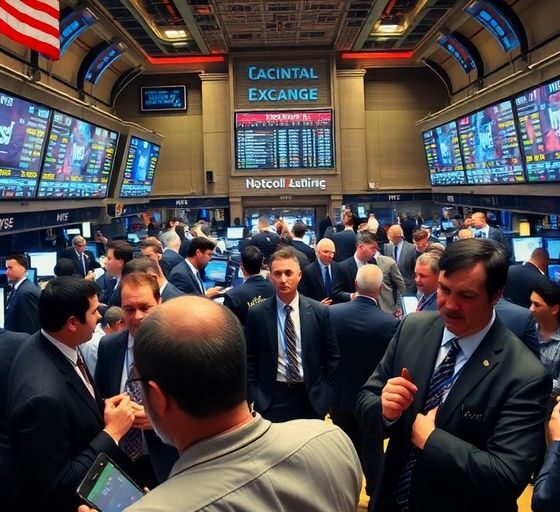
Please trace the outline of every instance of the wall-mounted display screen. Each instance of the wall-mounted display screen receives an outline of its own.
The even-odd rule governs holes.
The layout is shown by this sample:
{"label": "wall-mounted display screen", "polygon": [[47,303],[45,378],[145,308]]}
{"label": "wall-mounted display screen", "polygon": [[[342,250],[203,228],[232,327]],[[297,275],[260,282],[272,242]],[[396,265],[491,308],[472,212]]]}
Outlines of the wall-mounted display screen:
{"label": "wall-mounted display screen", "polygon": [[236,154],[236,168],[243,170],[265,169],[332,168],[334,163],[332,111],[279,111],[277,112],[239,112],[235,114]]}
{"label": "wall-mounted display screen", "polygon": [[514,261],[519,263],[529,260],[533,251],[538,248],[543,247],[543,241],[542,237],[521,237],[517,238],[512,238],[511,240],[513,249]]}
{"label": "wall-mounted display screen", "polygon": [[522,93],[514,99],[518,115],[522,143],[524,148],[527,176],[529,182],[549,182],[560,181],[560,79]]}
{"label": "wall-mounted display screen", "polygon": [[155,170],[158,162],[160,151],[160,145],[132,136],[130,142],[126,160],[123,179],[120,192],[120,197],[146,197],[150,195],[152,187]]}
{"label": "wall-mounted display screen", "polygon": [[141,87],[141,111],[165,111],[169,110],[174,111],[176,110],[183,111],[187,109],[186,85],[173,85],[170,86]]}
{"label": "wall-mounted display screen", "polygon": [[30,198],[34,197],[47,136],[48,125],[51,114],[51,109],[47,108],[0,91],[0,198]]}
{"label": "wall-mounted display screen", "polygon": [[435,186],[440,185],[461,185],[466,184],[466,181],[458,137],[457,124],[453,121],[441,126],[423,132],[423,141],[430,174],[431,184]]}
{"label": "wall-mounted display screen", "polygon": [[108,182],[113,165],[118,138],[118,133],[59,112],[54,111],[53,119],[40,180],[38,194],[38,198],[102,198],[106,196]]}
{"label": "wall-mounted display screen", "polygon": [[525,178],[513,113],[512,102],[508,100],[487,107],[462,118],[458,120],[460,142],[464,159],[467,182],[474,185],[485,184],[524,183]]}

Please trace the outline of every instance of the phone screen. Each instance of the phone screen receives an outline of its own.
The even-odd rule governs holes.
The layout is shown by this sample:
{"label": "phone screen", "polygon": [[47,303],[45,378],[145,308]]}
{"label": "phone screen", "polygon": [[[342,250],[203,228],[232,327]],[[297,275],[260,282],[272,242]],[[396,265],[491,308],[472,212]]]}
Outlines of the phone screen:
{"label": "phone screen", "polygon": [[138,501],[143,495],[142,491],[135,486],[115,465],[108,461],[94,485],[85,497],[89,502],[97,507],[102,512],[118,512],[124,510],[132,504]]}

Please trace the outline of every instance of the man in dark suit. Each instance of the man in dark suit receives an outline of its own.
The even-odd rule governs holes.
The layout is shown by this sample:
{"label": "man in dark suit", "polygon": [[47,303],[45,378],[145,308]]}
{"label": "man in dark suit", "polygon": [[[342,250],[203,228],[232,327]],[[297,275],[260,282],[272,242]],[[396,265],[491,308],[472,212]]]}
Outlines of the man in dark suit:
{"label": "man in dark suit", "polygon": [[93,253],[87,250],[87,241],[80,235],[76,235],[72,240],[72,246],[61,251],[59,258],[67,258],[71,259],[74,265],[75,274],[85,277],[96,268],[100,268],[101,265],[97,261]]}
{"label": "man in dark suit", "polygon": [[244,326],[248,310],[255,305],[262,302],[275,294],[275,290],[272,284],[260,274],[262,269],[263,259],[261,251],[256,246],[247,246],[241,254],[241,268],[245,279],[242,285],[233,288],[224,295],[224,306],[228,307],[237,317]]}
{"label": "man in dark suit", "polygon": [[535,355],[540,360],[540,355],[538,335],[535,320],[533,316],[529,310],[508,301],[502,297],[495,305],[495,310],[498,317],[503,324],[508,329],[524,343]]}
{"label": "man in dark suit", "polygon": [[5,313],[5,323],[4,327],[8,330],[15,332],[25,332],[31,334],[37,331],[40,327],[38,308],[39,297],[41,292],[39,288],[27,278],[27,272],[29,265],[27,257],[21,254],[13,254],[6,257],[6,273],[9,285],[7,289],[8,291],[6,298]]}
{"label": "man in dark suit", "polygon": [[304,235],[307,230],[307,226],[302,222],[296,222],[292,229],[293,237],[292,242],[292,246],[297,250],[303,253],[309,260],[309,262],[314,262],[316,259],[315,251],[303,240]]}
{"label": "man in dark suit", "polygon": [[[134,427],[122,440],[120,446],[132,461],[131,475],[140,485],[151,487],[166,479],[177,456],[176,450],[164,445],[154,433],[153,428],[141,404],[142,397],[129,381],[134,372],[134,338],[143,320],[160,302],[159,288],[155,280],[143,273],[133,272],[122,277],[122,307],[126,329],[118,333],[102,337],[99,344],[95,380],[101,396],[105,397],[126,392],[134,399],[135,417]],[[147,451],[143,448],[147,444]]]}
{"label": "man in dark suit", "polygon": [[387,232],[390,243],[384,245],[384,255],[393,258],[396,262],[406,285],[406,294],[416,294],[416,288],[414,276],[414,269],[416,258],[416,250],[413,244],[404,239],[404,235],[403,230],[400,225],[396,224],[391,226]]}
{"label": "man in dark suit", "polygon": [[107,251],[106,272],[110,279],[106,287],[101,295],[100,302],[109,306],[121,306],[121,298],[120,283],[122,271],[125,264],[129,261],[133,259],[133,250],[129,243],[120,240],[110,241],[107,245]]}
{"label": "man in dark suit", "polygon": [[438,297],[438,312],[407,315],[401,323],[383,359],[360,393],[357,403],[357,417],[364,434],[377,441],[381,458],[383,437],[390,437],[381,487],[371,509],[377,511],[442,512],[452,510],[459,512],[517,511],[516,500],[526,486],[535,467],[539,447],[543,441],[543,428],[547,402],[551,388],[551,379],[544,368],[517,337],[506,329],[494,313],[494,306],[501,295],[507,274],[507,257],[505,249],[487,240],[470,239],[457,241],[450,245],[441,257]]}
{"label": "man in dark suit", "polygon": [[8,427],[11,450],[10,483],[14,493],[13,505],[5,510],[42,510],[56,512],[76,510],[80,501],[75,490],[99,453],[104,452],[120,464],[122,456],[117,444],[134,422],[134,413],[129,396],[120,395],[107,399],[104,404],[75,348],[91,337],[99,316],[97,290],[89,281],[72,277],[61,277],[49,282],[40,297],[39,306],[41,330],[29,338],[19,350],[11,370],[8,397]]}
{"label": "man in dark suit", "polygon": [[323,238],[316,244],[316,250],[317,260],[303,268],[302,273],[302,277],[298,289],[301,294],[307,297],[329,305],[333,302],[334,290],[339,270],[339,264],[334,261],[335,251],[335,246],[331,239]]}
{"label": "man in dark suit", "polygon": [[339,356],[338,347],[329,316],[328,307],[298,294],[297,287],[301,277],[301,271],[296,257],[289,251],[279,250],[272,256],[270,264],[270,279],[276,290],[276,295],[249,309],[245,329],[247,344],[248,380],[248,397],[250,403],[254,402],[254,409],[270,421],[279,422],[299,418],[323,418],[332,404],[336,393],[335,374]]}
{"label": "man in dark suit", "polygon": [[475,238],[483,238],[493,240],[498,243],[505,247],[506,247],[506,243],[505,238],[501,230],[488,225],[487,218],[485,214],[481,212],[474,212],[471,217],[472,221],[471,227],[474,233]]}
{"label": "man in dark suit", "polygon": [[209,298],[215,297],[220,291],[220,287],[205,288],[201,274],[211,259],[215,245],[212,241],[205,237],[194,237],[191,242],[186,259],[181,263],[175,266],[170,274],[169,281],[177,288],[186,294],[193,294],[205,296]]}
{"label": "man in dark suit", "polygon": [[16,333],[0,328],[0,509],[5,510],[7,505],[4,499],[8,490],[10,483],[7,478],[8,469],[7,464],[9,457],[9,452],[10,448],[8,438],[7,417],[8,384],[10,371],[17,353],[22,344],[30,337],[27,333]]}
{"label": "man in dark suit", "polygon": [[[383,284],[383,275],[379,267],[369,264],[359,268],[356,278],[356,296],[353,301],[332,306],[329,310],[340,352],[340,360],[337,372],[338,393],[330,414],[334,423],[342,428],[352,441],[360,458],[367,482],[372,482],[381,470],[380,462],[375,449],[375,445],[371,446],[367,437],[362,437],[355,415],[356,399],[360,389],[372,373],[383,356],[398,324],[398,320],[393,316],[383,311],[377,306]],[[367,486],[368,495],[372,495],[374,490]]]}
{"label": "man in dark suit", "polygon": [[335,302],[346,302],[352,299],[355,292],[355,278],[358,268],[368,263],[374,263],[382,270],[384,283],[378,303],[382,310],[389,313],[396,313],[399,306],[400,296],[405,292],[405,284],[396,263],[392,258],[379,254],[377,236],[365,231],[357,234],[356,246],[354,256],[340,263],[337,282],[334,288],[334,296]]}
{"label": "man in dark suit", "polygon": [[530,297],[538,284],[550,282],[547,275],[549,260],[549,255],[545,248],[537,248],[532,252],[529,260],[521,265],[513,265],[509,267],[507,280],[504,292],[504,297],[508,300],[525,308],[529,308],[531,304]]}
{"label": "man in dark suit", "polygon": [[416,311],[437,311],[437,294],[439,271],[439,261],[443,252],[436,249],[429,250],[419,255],[415,264],[415,282],[420,296]]}
{"label": "man in dark suit", "polygon": [[178,234],[172,229],[161,234],[160,238],[163,248],[162,257],[160,263],[165,276],[168,279],[173,268],[185,260],[179,255],[179,251],[181,244],[181,240]]}
{"label": "man in dark suit", "polygon": [[342,221],[344,228],[343,230],[332,235],[332,239],[335,245],[335,261],[340,262],[351,257],[354,253],[356,246],[356,234],[354,230],[354,216],[350,210],[343,215]]}
{"label": "man in dark suit", "polygon": [[276,233],[270,230],[269,222],[266,217],[263,216],[258,219],[257,227],[260,232],[250,239],[249,244],[258,247],[262,252],[265,264],[268,264],[270,258],[277,248],[280,241],[280,236]]}
{"label": "man in dark suit", "polygon": [[122,273],[122,277],[123,277],[134,272],[144,273],[156,281],[159,289],[162,303],[185,294],[171,283],[166,280],[161,268],[154,259],[143,256],[135,258],[126,264]]}

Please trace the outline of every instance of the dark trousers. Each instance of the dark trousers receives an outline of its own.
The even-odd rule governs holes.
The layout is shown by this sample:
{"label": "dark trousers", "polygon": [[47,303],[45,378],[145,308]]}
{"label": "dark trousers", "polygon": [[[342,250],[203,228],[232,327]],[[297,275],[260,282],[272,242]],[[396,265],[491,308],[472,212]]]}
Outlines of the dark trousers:
{"label": "dark trousers", "polygon": [[313,408],[309,400],[305,386],[305,383],[288,384],[288,383],[277,382],[275,386],[273,395],[270,406],[265,411],[258,411],[262,417],[272,422],[283,422],[298,419],[322,419]]}

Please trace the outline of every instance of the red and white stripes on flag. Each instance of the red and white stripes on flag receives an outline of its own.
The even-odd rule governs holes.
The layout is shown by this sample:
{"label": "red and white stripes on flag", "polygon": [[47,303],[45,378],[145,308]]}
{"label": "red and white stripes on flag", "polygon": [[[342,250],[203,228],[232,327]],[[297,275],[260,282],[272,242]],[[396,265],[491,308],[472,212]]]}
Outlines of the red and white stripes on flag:
{"label": "red and white stripes on flag", "polygon": [[59,0],[0,0],[0,33],[15,41],[52,59],[58,59],[60,55],[59,32]]}

